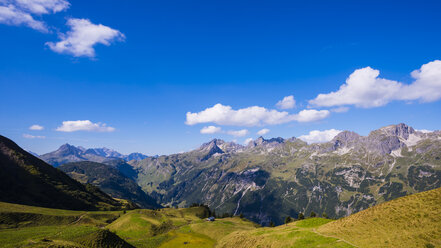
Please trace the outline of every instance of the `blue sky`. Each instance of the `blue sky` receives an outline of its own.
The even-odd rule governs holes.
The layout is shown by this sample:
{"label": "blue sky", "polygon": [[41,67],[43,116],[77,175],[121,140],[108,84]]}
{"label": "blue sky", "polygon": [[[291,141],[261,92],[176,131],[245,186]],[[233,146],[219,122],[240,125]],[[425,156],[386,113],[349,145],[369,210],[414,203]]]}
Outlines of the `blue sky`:
{"label": "blue sky", "polygon": [[[439,130],[441,118],[441,31],[441,1],[348,1],[188,1],[87,1],[45,0],[45,6],[24,5],[18,0],[0,0],[0,134],[9,137],[25,148],[40,154],[54,150],[64,143],[92,147],[109,147],[124,153],[167,154],[190,150],[215,137],[244,143],[246,139],[259,137],[258,130],[270,129],[263,137],[298,137],[314,130],[352,130],[364,135],[382,126],[404,122],[418,129]],[[295,103],[287,101],[284,109],[277,103],[287,96],[293,96]],[[43,130],[28,130],[33,125],[43,126]],[[33,19],[24,22],[21,18],[25,15]],[[193,114],[189,121],[187,111]]]}

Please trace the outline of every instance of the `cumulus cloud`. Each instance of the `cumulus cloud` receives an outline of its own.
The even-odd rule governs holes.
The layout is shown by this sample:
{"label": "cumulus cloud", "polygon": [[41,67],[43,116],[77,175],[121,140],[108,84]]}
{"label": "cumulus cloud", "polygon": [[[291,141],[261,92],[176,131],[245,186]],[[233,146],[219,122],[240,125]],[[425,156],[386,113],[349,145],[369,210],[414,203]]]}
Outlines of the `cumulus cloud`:
{"label": "cumulus cloud", "polygon": [[328,110],[320,110],[320,111],[312,109],[307,110],[303,110],[297,114],[290,114],[284,111],[282,112],[275,110],[269,110],[263,107],[253,106],[241,109],[235,110],[230,106],[226,106],[221,104],[217,104],[212,107],[206,109],[200,112],[196,113],[187,112],[186,117],[186,125],[193,125],[203,123],[214,123],[220,125],[245,126],[249,126],[272,125],[285,123],[293,121],[304,122],[316,121],[328,117],[330,113]]}
{"label": "cumulus cloud", "polygon": [[61,126],[56,129],[56,131],[65,132],[85,131],[98,132],[111,132],[115,131],[115,128],[111,127],[109,127],[105,124],[99,123],[94,123],[89,120],[78,120],[76,121],[63,121]]}
{"label": "cumulus cloud", "polygon": [[5,6],[0,6],[0,23],[13,26],[26,26],[38,31],[43,32],[48,32],[48,29],[45,23],[41,21],[37,20],[35,20],[33,16],[30,14],[25,12],[18,9],[13,5],[9,5]]}
{"label": "cumulus cloud", "polygon": [[241,130],[231,130],[226,132],[227,134],[237,137],[242,137],[248,134],[249,133],[247,129],[243,129]]}
{"label": "cumulus cloud", "polygon": [[49,32],[47,25],[43,21],[35,19],[34,15],[40,16],[44,14],[56,13],[62,11],[66,9],[70,6],[70,3],[64,0],[0,0],[0,22],[7,25],[18,26],[26,26],[41,32]]}
{"label": "cumulus cloud", "polygon": [[327,142],[331,140],[338,134],[342,131],[341,130],[331,129],[322,131],[316,130],[314,130],[309,132],[309,134],[299,136],[298,138],[310,144],[313,143],[320,143]]}
{"label": "cumulus cloud", "polygon": [[211,126],[205,126],[207,127],[203,127],[200,131],[201,134],[210,134],[219,133],[223,133],[237,137],[241,137],[246,135],[248,134],[248,130],[247,129],[237,130],[233,130],[223,131],[221,127]]}
{"label": "cumulus cloud", "polygon": [[341,85],[338,91],[325,94],[319,94],[316,98],[309,101],[310,106],[323,107],[329,107],[347,105],[353,105],[357,107],[368,108],[383,106],[394,100],[418,100],[422,102],[431,102],[441,99],[441,60],[436,60],[423,65],[419,69],[414,71],[410,74],[415,80],[410,84],[405,84],[397,81],[379,78],[380,71],[367,67],[356,70],[350,75],[345,84]]}
{"label": "cumulus cloud", "polygon": [[270,130],[266,128],[260,130],[256,133],[259,135],[264,135],[268,133],[269,131],[270,133]]}
{"label": "cumulus cloud", "polygon": [[343,113],[349,111],[349,107],[343,106],[339,107],[330,109],[331,112],[339,113]]}
{"label": "cumulus cloud", "polygon": [[44,127],[40,125],[36,124],[31,126],[30,125],[29,130],[32,130],[39,131],[44,129]]}
{"label": "cumulus cloud", "polygon": [[21,135],[25,138],[30,139],[43,139],[47,137],[43,136],[36,136],[28,134],[25,134]]}
{"label": "cumulus cloud", "polygon": [[65,10],[69,8],[70,4],[68,1],[62,0],[16,0],[12,1],[8,1],[10,2],[14,2],[20,7],[29,12],[36,14],[43,14],[56,13]]}
{"label": "cumulus cloud", "polygon": [[251,138],[247,138],[244,142],[245,145],[247,145],[254,140]]}
{"label": "cumulus cloud", "polygon": [[83,19],[69,18],[66,24],[72,29],[65,34],[60,34],[59,37],[61,40],[55,43],[53,42],[47,42],[46,44],[54,52],[72,55],[75,57],[95,57],[95,51],[94,46],[97,44],[102,44],[108,46],[114,41],[122,41],[126,38],[121,32],[101,24],[93,24],[87,19]]}
{"label": "cumulus cloud", "polygon": [[223,130],[219,127],[213,126],[205,126],[207,127],[203,127],[200,131],[201,134],[212,134],[221,132]]}
{"label": "cumulus cloud", "polygon": [[280,109],[291,109],[295,107],[296,103],[296,102],[293,95],[292,95],[284,97],[282,100],[281,100],[277,102],[276,106]]}
{"label": "cumulus cloud", "polygon": [[299,122],[311,122],[316,121],[327,118],[330,114],[330,111],[326,110],[318,110],[311,109],[307,110],[303,110],[298,113],[295,117],[294,120],[298,121]]}

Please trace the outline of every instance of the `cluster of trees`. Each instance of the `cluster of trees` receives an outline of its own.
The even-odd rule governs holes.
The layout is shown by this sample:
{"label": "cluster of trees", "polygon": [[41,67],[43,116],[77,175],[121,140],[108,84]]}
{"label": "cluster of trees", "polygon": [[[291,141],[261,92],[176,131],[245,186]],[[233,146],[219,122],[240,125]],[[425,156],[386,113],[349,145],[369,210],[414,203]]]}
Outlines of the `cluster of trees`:
{"label": "cluster of trees", "polygon": [[[200,218],[203,219],[210,217],[221,218],[226,218],[235,216],[231,213],[216,214],[215,210],[211,210],[208,206],[209,205],[197,203],[193,203],[189,206],[192,207],[203,207],[204,209],[205,210],[201,213],[196,215]],[[238,216],[240,216],[240,218],[244,218],[243,214],[242,213]]]}
{"label": "cluster of trees", "polygon": [[[305,215],[304,214],[300,212],[298,215],[298,219],[292,218],[291,216],[287,216],[285,219],[285,224],[287,224],[297,220],[301,220],[305,219]],[[319,216],[313,211],[311,211],[309,217],[312,218]],[[273,221],[270,221],[269,226],[271,227],[275,227],[275,225]],[[322,218],[328,218],[327,214],[325,212],[322,214]]]}

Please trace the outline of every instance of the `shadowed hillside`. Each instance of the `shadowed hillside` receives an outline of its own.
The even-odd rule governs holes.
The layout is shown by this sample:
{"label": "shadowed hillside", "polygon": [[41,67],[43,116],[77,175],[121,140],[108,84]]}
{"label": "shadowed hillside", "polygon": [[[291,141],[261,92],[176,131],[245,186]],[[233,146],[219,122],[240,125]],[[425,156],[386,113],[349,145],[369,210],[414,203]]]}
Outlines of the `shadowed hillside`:
{"label": "shadowed hillside", "polygon": [[85,162],[68,163],[57,167],[73,178],[82,183],[87,184],[92,184],[98,187],[103,191],[113,197],[121,199],[126,199],[134,202],[143,208],[153,209],[162,207],[153,199],[149,196],[140,188],[136,182],[126,176],[116,168],[106,164],[85,161]]}
{"label": "shadowed hillside", "polygon": [[123,205],[104,193],[94,186],[90,185],[84,185],[67,176],[66,174],[32,155],[22,149],[12,141],[0,135],[0,201],[30,205],[65,209],[82,210],[105,209],[120,209]]}

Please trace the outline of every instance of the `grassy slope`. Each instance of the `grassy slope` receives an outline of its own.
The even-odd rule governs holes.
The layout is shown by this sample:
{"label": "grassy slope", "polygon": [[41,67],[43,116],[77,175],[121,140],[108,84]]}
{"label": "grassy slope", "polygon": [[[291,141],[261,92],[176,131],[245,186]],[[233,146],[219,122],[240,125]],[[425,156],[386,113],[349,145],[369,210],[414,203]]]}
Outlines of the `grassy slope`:
{"label": "grassy slope", "polygon": [[[219,239],[234,231],[241,230],[254,229],[257,224],[238,218],[229,218],[219,219],[214,222],[207,222],[196,216],[202,213],[203,209],[198,207],[194,208],[175,209],[145,210],[134,210],[129,212],[108,226],[110,230],[115,232],[119,236],[123,238],[136,247],[213,247]],[[158,226],[171,220],[172,225],[163,232],[153,236],[152,229],[152,225]]]}
{"label": "grassy slope", "polygon": [[328,237],[315,233],[316,228],[333,220],[317,218],[308,219],[294,222],[287,225],[283,225],[271,228],[271,227],[260,228],[252,230],[234,232],[226,236],[219,241],[218,247],[226,248],[229,247],[242,248],[265,247],[277,248],[282,247],[302,247],[306,248],[313,247],[335,247],[339,248],[354,247],[347,243],[336,238]]}
{"label": "grassy slope", "polygon": [[[112,242],[120,237],[135,247],[214,247],[218,240],[231,232],[239,230],[248,230],[256,228],[256,224],[239,218],[224,218],[209,223],[196,216],[201,215],[205,210],[200,207],[180,209],[171,209],[151,210],[141,209],[128,211],[124,215],[122,211],[75,211],[45,208],[0,202],[0,241],[1,247],[47,247],[51,245],[61,245],[67,247],[90,247],[94,244],[103,243],[103,240],[95,240],[96,237],[107,238]],[[164,229],[159,231],[154,235],[152,231],[152,225],[161,226],[161,223],[170,223]],[[107,229],[114,233],[105,232]]]}
{"label": "grassy slope", "polygon": [[[267,227],[259,228],[253,223],[236,217],[219,219],[213,222],[207,222],[199,218],[204,211],[201,207],[178,209],[147,210],[143,209],[128,211],[125,215],[122,211],[104,212],[89,212],[49,209],[5,203],[0,203],[0,244],[4,247],[45,247],[56,244],[71,247],[91,247],[93,239],[97,237],[106,237],[110,240],[118,240],[126,247],[158,247],[162,248],[173,247],[232,247],[237,248],[260,247],[365,247],[441,247],[441,188],[434,190],[400,198],[336,221],[318,218],[312,218],[272,228]],[[7,218],[12,214],[25,214],[22,219]],[[114,233],[106,232],[107,228]],[[18,228],[14,228],[13,220]]]}
{"label": "grassy slope", "polygon": [[98,237],[109,238],[108,235],[103,235],[103,229],[106,225],[124,213],[121,211],[96,211],[90,212],[53,209],[29,206],[0,202],[0,241],[1,247],[47,247],[51,245],[62,245],[66,247],[85,247],[84,244],[88,247],[94,246],[86,241],[100,242],[104,240],[84,240],[84,237]]}
{"label": "grassy slope", "polygon": [[436,189],[396,199],[373,207],[350,216],[322,226],[317,231],[322,234],[342,238],[360,247],[441,247],[441,188]]}

